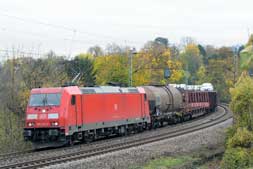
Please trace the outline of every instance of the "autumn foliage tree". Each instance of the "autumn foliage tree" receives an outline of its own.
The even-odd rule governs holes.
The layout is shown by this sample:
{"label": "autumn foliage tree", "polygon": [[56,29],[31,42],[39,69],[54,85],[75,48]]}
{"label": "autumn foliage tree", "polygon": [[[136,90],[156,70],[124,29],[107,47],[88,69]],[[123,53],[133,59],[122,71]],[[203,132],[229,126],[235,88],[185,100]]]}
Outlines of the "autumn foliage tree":
{"label": "autumn foliage tree", "polygon": [[185,82],[189,84],[195,84],[197,79],[197,75],[196,77],[197,72],[200,67],[202,63],[202,57],[201,57],[199,49],[197,45],[193,43],[189,43],[191,44],[187,44],[180,56],[180,58],[183,64],[184,68],[185,72],[186,70]]}
{"label": "autumn foliage tree", "polygon": [[96,72],[94,66],[94,56],[93,56],[90,54],[79,54],[72,60],[68,61],[68,62],[66,65],[67,72],[68,76],[68,80],[71,81],[75,79],[76,79],[75,84],[81,86],[94,86],[96,83]]}
{"label": "autumn foliage tree", "polygon": [[234,123],[232,127],[228,130],[226,146],[226,150],[222,162],[222,168],[229,168],[233,169],[242,168],[248,168],[253,167],[253,117],[253,82],[252,78],[248,75],[248,71],[252,65],[252,51],[248,49],[252,48],[252,35],[248,42],[246,45],[245,50],[242,51],[241,64],[242,72],[241,76],[235,86],[235,87],[230,89],[231,97],[230,107],[233,113]]}
{"label": "autumn foliage tree", "polygon": [[125,84],[129,83],[128,82],[128,61],[127,57],[123,56],[111,55],[105,55],[107,56],[102,56],[95,58],[94,67],[96,71],[96,83],[99,85],[105,85],[110,82],[115,82]]}
{"label": "autumn foliage tree", "polygon": [[[183,78],[184,74],[183,68],[182,67],[182,63],[178,60],[174,58],[172,58],[171,53],[171,49],[163,44],[158,43],[151,41],[153,42],[148,42],[140,52],[135,56],[134,61],[134,84],[137,85],[159,84],[164,84],[167,82],[174,83],[178,82]],[[164,79],[164,68],[168,68],[172,71],[170,79]]]}

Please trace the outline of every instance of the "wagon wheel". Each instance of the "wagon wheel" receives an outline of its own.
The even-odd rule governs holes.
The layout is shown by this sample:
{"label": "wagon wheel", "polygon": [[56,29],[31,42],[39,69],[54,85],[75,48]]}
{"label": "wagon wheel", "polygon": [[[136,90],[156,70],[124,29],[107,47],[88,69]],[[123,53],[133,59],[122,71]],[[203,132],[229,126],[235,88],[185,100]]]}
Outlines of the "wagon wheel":
{"label": "wagon wheel", "polygon": [[73,146],[74,144],[74,142],[73,137],[70,137],[68,142],[69,146]]}

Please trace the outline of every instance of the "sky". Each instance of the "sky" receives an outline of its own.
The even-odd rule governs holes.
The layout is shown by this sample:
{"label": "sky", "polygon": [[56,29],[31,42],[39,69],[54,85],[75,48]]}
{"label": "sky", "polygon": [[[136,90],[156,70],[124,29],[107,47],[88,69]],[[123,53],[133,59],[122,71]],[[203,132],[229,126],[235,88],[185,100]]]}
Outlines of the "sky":
{"label": "sky", "polygon": [[110,43],[115,43],[125,47],[125,45],[139,49],[149,40],[153,40],[157,37],[163,37],[168,38],[169,42],[179,44],[181,38],[188,36],[193,37],[197,42],[205,45],[224,46],[228,46],[240,44],[245,44],[251,31],[253,31],[253,13],[252,8],[253,4],[253,0],[151,0],[0,0],[0,53],[8,52],[17,50],[29,53],[36,53],[40,54],[52,50],[59,54],[68,55],[72,56],[82,52],[86,52],[90,46],[98,45],[104,48]]}

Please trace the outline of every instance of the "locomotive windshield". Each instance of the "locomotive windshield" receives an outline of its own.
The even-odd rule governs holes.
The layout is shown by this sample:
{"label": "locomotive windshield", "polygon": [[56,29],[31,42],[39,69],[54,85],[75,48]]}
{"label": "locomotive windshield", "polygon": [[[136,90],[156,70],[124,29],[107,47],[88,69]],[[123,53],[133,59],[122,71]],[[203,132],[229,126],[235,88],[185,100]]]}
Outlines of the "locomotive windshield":
{"label": "locomotive windshield", "polygon": [[56,106],[60,105],[60,101],[61,95],[60,93],[52,93],[48,94],[45,93],[41,94],[32,94],[30,98],[29,105],[30,106]]}

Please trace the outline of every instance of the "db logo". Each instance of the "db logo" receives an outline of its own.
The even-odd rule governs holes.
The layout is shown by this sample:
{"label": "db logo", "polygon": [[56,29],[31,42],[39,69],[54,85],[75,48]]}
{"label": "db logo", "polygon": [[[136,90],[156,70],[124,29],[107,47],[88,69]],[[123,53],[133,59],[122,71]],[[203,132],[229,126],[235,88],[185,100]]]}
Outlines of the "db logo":
{"label": "db logo", "polygon": [[117,111],[118,109],[118,105],[116,104],[114,104],[114,110]]}
{"label": "db logo", "polygon": [[39,119],[46,119],[47,118],[47,114],[40,114]]}

